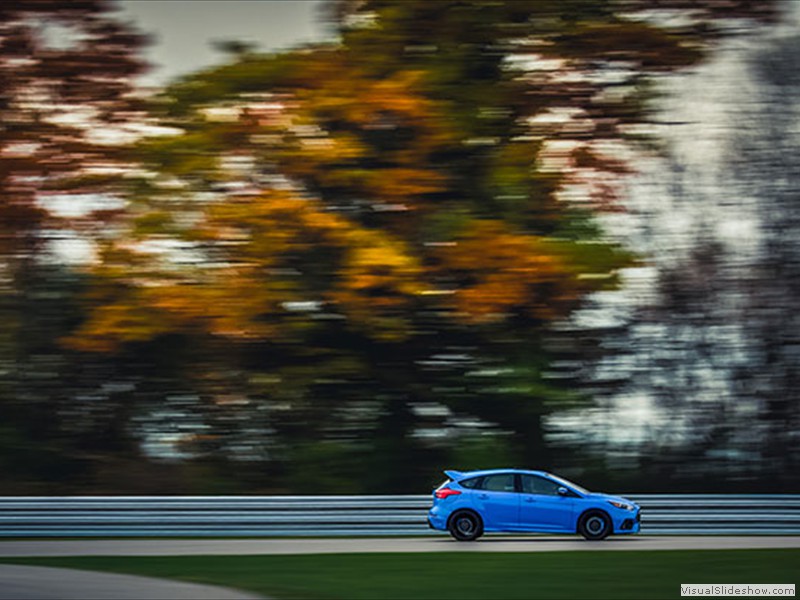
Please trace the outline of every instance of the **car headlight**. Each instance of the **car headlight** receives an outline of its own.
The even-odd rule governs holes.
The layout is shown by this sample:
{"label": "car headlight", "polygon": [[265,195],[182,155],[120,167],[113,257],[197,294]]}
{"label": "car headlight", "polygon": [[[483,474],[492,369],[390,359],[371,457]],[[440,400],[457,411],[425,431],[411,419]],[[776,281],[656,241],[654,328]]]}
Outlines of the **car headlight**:
{"label": "car headlight", "polygon": [[628,511],[633,511],[634,507],[630,504],[622,502],[609,500],[608,502],[617,508]]}

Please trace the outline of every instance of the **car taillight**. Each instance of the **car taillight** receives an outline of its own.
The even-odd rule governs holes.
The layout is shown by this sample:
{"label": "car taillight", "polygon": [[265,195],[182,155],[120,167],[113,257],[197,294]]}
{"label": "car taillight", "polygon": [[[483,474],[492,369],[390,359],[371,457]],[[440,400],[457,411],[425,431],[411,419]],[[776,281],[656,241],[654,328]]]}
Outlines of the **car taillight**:
{"label": "car taillight", "polygon": [[436,498],[440,499],[444,499],[450,496],[455,495],[460,495],[461,493],[460,491],[451,489],[446,487],[436,490],[435,494],[434,494]]}

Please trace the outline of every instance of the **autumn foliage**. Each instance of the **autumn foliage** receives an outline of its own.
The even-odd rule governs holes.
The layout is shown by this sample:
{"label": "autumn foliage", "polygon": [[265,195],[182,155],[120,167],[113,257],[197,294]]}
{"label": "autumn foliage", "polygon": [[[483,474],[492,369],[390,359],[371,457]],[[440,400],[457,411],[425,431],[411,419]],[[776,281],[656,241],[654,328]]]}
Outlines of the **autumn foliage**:
{"label": "autumn foliage", "polygon": [[[620,150],[629,149],[633,129],[647,121],[650,77],[696,63],[715,36],[718,1],[693,1],[693,26],[669,27],[642,14],[649,2],[601,0],[519,0],[504,2],[424,0],[336,0],[328,5],[337,40],[275,54],[238,52],[229,63],[186,76],[149,99],[146,118],[128,91],[140,64],[131,53],[143,39],[104,17],[104,3],[27,0],[0,8],[0,113],[4,118],[0,136],[0,253],[32,255],[53,217],[40,202],[49,190],[102,197],[110,209],[82,215],[79,230],[92,244],[93,257],[81,266],[80,311],[53,334],[61,350],[102,392],[74,392],[76,398],[106,397],[111,422],[128,436],[172,439],[165,454],[268,464],[275,483],[259,470],[256,481],[272,490],[300,490],[317,473],[331,490],[352,489],[377,464],[394,479],[375,483],[382,490],[396,490],[459,450],[460,437],[480,438],[482,457],[505,455],[545,468],[550,463],[541,417],[562,402],[577,402],[577,395],[547,380],[548,333],[595,291],[616,287],[618,271],[634,259],[599,230],[594,213],[619,208],[614,197],[631,168]],[[131,145],[100,143],[90,133],[122,124],[132,117],[169,129],[168,135],[144,136]],[[36,24],[42,15],[81,30],[85,43],[68,52],[44,48]],[[424,412],[478,419],[478,425],[454,425],[444,417],[426,429],[448,432],[427,442],[416,418]],[[87,111],[81,126],[59,118],[75,103]],[[770,16],[735,2],[737,16]],[[96,407],[87,401],[76,412],[89,423]],[[681,8],[679,0],[664,0],[660,9]],[[116,382],[109,393],[97,372]]]}

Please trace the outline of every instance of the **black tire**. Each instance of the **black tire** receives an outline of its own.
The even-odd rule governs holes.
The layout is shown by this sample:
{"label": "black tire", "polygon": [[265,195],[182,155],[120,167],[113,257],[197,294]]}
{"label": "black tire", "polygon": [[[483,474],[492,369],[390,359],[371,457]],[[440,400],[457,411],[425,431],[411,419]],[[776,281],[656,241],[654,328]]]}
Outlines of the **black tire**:
{"label": "black tire", "polygon": [[473,541],[479,538],[483,533],[483,526],[482,521],[478,515],[470,511],[460,511],[451,516],[448,526],[448,529],[452,537],[458,541]]}
{"label": "black tire", "polygon": [[588,512],[581,516],[578,525],[578,531],[585,539],[593,541],[603,540],[611,534],[613,525],[611,519],[605,512],[598,510]]}

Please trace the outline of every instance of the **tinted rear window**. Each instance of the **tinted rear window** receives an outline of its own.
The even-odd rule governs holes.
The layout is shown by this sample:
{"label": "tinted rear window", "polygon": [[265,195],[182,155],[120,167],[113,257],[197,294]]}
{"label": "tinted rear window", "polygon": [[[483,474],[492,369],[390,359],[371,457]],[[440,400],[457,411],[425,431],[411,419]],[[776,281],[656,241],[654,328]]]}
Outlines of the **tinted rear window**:
{"label": "tinted rear window", "polygon": [[514,473],[505,473],[501,474],[488,475],[482,478],[480,489],[488,491],[515,492]]}

